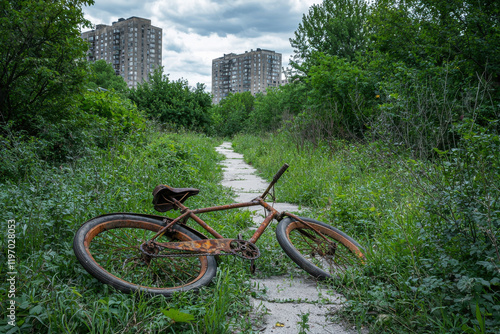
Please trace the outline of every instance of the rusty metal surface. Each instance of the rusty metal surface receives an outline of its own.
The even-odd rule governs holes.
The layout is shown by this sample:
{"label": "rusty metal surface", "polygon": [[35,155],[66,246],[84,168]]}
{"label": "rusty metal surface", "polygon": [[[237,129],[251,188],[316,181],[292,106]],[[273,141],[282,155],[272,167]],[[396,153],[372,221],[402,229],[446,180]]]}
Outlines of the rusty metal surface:
{"label": "rusty metal surface", "polygon": [[167,221],[170,219],[165,218],[164,222],[166,223],[166,226],[162,228],[150,239],[152,241],[156,239],[160,236],[164,234],[169,228],[180,221],[190,213],[188,212],[189,213],[184,213],[180,216],[169,222]]}
{"label": "rusty metal surface", "polygon": [[191,218],[194,220],[202,227],[208,232],[216,238],[221,239],[224,237],[221,235],[201,219],[193,213],[191,212],[189,212]]}
{"label": "rusty metal surface", "polygon": [[271,182],[267,188],[262,195],[261,198],[265,199],[267,195],[271,189],[283,174],[287,169],[289,166],[286,162],[274,176]]}
{"label": "rusty metal surface", "polygon": [[[236,255],[243,258],[251,260],[258,258],[260,256],[260,252],[257,246],[249,241],[237,239],[207,239],[203,240],[196,240],[180,242],[168,242],[164,243],[152,242],[151,241],[143,243],[140,248],[145,255],[149,257],[156,257],[195,256],[218,255],[225,255],[224,252],[228,255]],[[181,253],[174,253],[162,255],[158,254],[165,249],[181,251]]]}
{"label": "rusty metal surface", "polygon": [[260,205],[259,202],[255,201],[250,201],[252,202],[246,202],[217,206],[192,210],[192,213],[197,214],[210,212],[226,210],[247,207]]}
{"label": "rusty metal surface", "polygon": [[[318,235],[327,243],[334,253],[337,247],[336,242],[330,240],[320,231],[320,227],[315,227],[314,224],[311,224],[307,222],[299,217],[293,214],[285,212],[283,212],[282,215],[291,217],[292,218],[306,226],[310,229],[314,231]],[[365,255],[358,249],[354,249],[348,248],[361,259],[365,259]],[[318,244],[317,240],[314,241]]]}
{"label": "rusty metal surface", "polygon": [[[268,187],[261,197],[258,197],[249,202],[238,203],[191,210],[182,203],[185,198],[178,199],[174,196],[168,196],[164,200],[181,211],[181,215],[173,220],[169,219],[164,220],[166,226],[160,229],[156,235],[147,242],[141,245],[141,249],[145,255],[153,257],[160,256],[159,252],[163,249],[177,250],[183,252],[182,256],[219,255],[223,255],[223,253],[237,255],[244,258],[252,260],[258,257],[260,253],[255,243],[265,231],[272,220],[282,216],[270,205],[263,200],[278,180],[288,167],[286,163],[277,173]],[[257,229],[251,238],[247,241],[239,239],[226,239],[214,229],[201,219],[197,214],[243,208],[253,206],[262,206],[267,210],[268,215]],[[155,240],[171,228],[174,224],[181,223],[185,223],[188,218],[192,219],[216,239],[209,239],[180,242],[158,243]],[[180,254],[170,254],[162,256],[180,256]]]}
{"label": "rusty metal surface", "polygon": [[260,198],[258,198],[259,204],[263,206],[269,213],[261,224],[257,229],[253,235],[249,240],[250,242],[255,243],[265,231],[268,226],[271,222],[278,214],[278,212],[271,206],[265,202]]}
{"label": "rusty metal surface", "polygon": [[157,243],[155,244],[161,247],[171,249],[177,250],[197,252],[210,253],[216,255],[223,251],[224,252],[231,252],[230,242],[234,239],[208,239],[206,240],[197,240],[182,242],[177,242]]}

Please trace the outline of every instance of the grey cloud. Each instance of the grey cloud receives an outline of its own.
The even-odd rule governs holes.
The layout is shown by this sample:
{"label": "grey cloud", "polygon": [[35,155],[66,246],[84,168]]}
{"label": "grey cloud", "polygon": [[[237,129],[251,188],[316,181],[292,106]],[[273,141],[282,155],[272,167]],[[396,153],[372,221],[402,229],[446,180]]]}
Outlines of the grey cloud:
{"label": "grey cloud", "polygon": [[191,73],[193,73],[205,76],[207,75],[211,75],[211,68],[206,66],[206,64],[201,61],[197,59],[183,59],[181,62],[183,68],[189,68],[191,69]]}
{"label": "grey cloud", "polygon": [[249,38],[259,36],[264,33],[277,33],[294,31],[297,27],[301,14],[292,12],[291,6],[284,4],[269,3],[267,1],[262,3],[249,3],[238,5],[233,5],[229,4],[221,7],[219,12],[212,14],[208,14],[204,12],[193,12],[187,15],[181,14],[174,8],[169,8],[169,12],[163,15],[163,19],[170,21],[180,30],[184,32],[190,31],[203,36],[207,36],[214,33],[222,37],[226,37],[229,33],[238,37]]}
{"label": "grey cloud", "polygon": [[148,9],[151,4],[154,3],[154,0],[131,1],[117,0],[97,0],[95,5],[84,8],[85,13],[96,19],[100,19],[100,22],[91,22],[95,24],[100,23],[111,25],[112,21],[115,21],[119,18],[128,18],[134,16],[149,18],[151,14]]}
{"label": "grey cloud", "polygon": [[177,43],[171,40],[167,40],[167,41],[165,44],[166,49],[177,53],[181,53],[186,51],[186,49],[185,45],[181,43]]}
{"label": "grey cloud", "polygon": [[158,22],[152,22],[153,25],[160,26],[172,25],[177,29],[184,32],[189,31],[202,36],[208,36],[214,33],[224,38],[229,34],[244,38],[253,38],[266,33],[277,33],[294,31],[297,27],[301,17],[301,13],[293,12],[287,1],[273,1],[263,0],[259,2],[255,2],[236,4],[232,1],[211,1],[220,10],[215,13],[208,14],[204,11],[193,11],[188,14],[181,13],[179,8],[170,5],[164,13],[153,13],[151,8],[154,0],[133,1],[115,0],[100,0],[95,6],[87,7],[84,11],[92,17],[101,21],[96,23],[111,24],[110,20],[115,20],[121,17],[125,18],[136,16],[150,18],[154,16]]}
{"label": "grey cloud", "polygon": [[[151,19],[153,25],[163,28],[165,35],[163,49],[163,63],[166,73],[171,73],[176,77],[184,77],[189,79],[191,85],[196,81],[204,81],[209,89],[211,85],[211,62],[199,52],[193,52],[193,50],[205,50],[211,54],[238,53],[258,48],[270,49],[283,54],[283,66],[287,65],[286,60],[292,51],[288,44],[288,40],[297,28],[303,14],[292,7],[289,0],[211,0],[209,5],[201,4],[193,8],[194,0],[184,0],[178,5],[176,1],[156,0],[96,0],[94,6],[84,8],[85,16],[96,24],[103,23],[108,25],[122,17],[126,18],[136,16]],[[190,45],[188,40],[181,40],[173,38],[178,31],[211,38],[196,38],[204,47]],[[232,50],[213,43],[212,34],[223,38],[229,35],[235,36]],[[212,45],[204,44],[209,40]],[[276,45],[277,39],[282,42]]]}
{"label": "grey cloud", "polygon": [[[182,60],[174,64],[176,65],[170,64],[164,64],[165,72],[170,74],[171,73],[184,73],[180,76],[190,75],[189,76],[197,75],[204,76],[211,76],[211,68],[201,61],[190,61]],[[192,85],[196,83],[190,81],[191,82],[188,83]],[[186,71],[187,68],[190,71]]]}

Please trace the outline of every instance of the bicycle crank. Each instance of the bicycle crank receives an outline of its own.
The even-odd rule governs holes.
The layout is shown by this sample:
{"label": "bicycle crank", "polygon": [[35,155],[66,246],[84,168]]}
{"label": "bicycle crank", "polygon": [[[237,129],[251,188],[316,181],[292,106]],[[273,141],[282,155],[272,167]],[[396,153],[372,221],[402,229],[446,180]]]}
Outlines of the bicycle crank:
{"label": "bicycle crank", "polygon": [[[140,250],[146,255],[150,257],[174,257],[179,256],[183,257],[190,256],[203,256],[226,255],[235,255],[245,259],[252,260],[256,259],[260,256],[260,252],[257,246],[249,241],[237,239],[207,239],[203,240],[196,240],[180,242],[170,242],[164,243],[154,242],[145,242],[140,246]],[[180,251],[182,252],[166,254],[159,254],[159,252],[165,250],[164,249]]]}

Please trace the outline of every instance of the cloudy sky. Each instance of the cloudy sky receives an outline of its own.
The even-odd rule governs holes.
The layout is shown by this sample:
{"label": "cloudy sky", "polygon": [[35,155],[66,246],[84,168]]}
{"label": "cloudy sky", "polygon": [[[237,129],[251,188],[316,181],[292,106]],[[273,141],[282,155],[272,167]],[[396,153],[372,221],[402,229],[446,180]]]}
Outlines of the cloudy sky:
{"label": "cloudy sky", "polygon": [[283,54],[283,66],[287,67],[292,51],[289,41],[305,13],[311,5],[321,3],[321,0],[96,0],[93,6],[84,8],[85,17],[94,24],[105,24],[110,25],[119,18],[127,18],[135,16],[151,19],[153,25],[163,29],[163,39],[162,64],[173,81],[182,78],[188,80],[190,86],[195,86],[198,82],[206,84],[208,92],[211,88],[211,61],[228,53],[243,53],[258,48],[269,49]]}

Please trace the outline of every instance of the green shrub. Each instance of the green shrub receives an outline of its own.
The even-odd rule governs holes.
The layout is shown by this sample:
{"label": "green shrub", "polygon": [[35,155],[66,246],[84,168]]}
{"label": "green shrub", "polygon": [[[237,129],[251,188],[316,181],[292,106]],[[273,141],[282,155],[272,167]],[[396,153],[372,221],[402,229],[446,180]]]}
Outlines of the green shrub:
{"label": "green shrub", "polygon": [[[116,93],[107,91],[87,91],[80,100],[79,108],[82,112],[82,116],[87,117],[87,121],[94,119],[97,124],[101,123],[100,130],[106,130],[109,137],[108,142],[113,140],[110,138],[118,137],[129,134],[133,132],[143,130],[145,126],[145,120],[144,116],[130,100]],[[107,140],[100,140],[105,144]],[[90,126],[87,130],[93,130]]]}
{"label": "green shrub", "polygon": [[367,251],[368,260],[362,270],[340,280],[333,280],[332,284],[348,298],[341,315],[361,326],[369,326],[373,332],[420,332],[475,333],[484,325],[484,333],[496,333],[500,327],[500,289],[498,237],[500,233],[499,205],[500,173],[499,137],[489,129],[480,126],[466,119],[456,128],[456,137],[461,138],[456,148],[446,152],[438,150],[438,157],[433,162],[410,160],[404,150],[397,154],[380,143],[365,145],[338,143],[333,150],[327,145],[305,144],[299,151],[292,138],[285,133],[260,138],[248,135],[236,137],[233,142],[235,148],[267,178],[271,178],[282,163],[287,162],[290,167],[276,186],[277,199],[307,205],[312,216],[341,229],[359,241]]}
{"label": "green shrub", "polygon": [[191,88],[186,80],[170,81],[168,74],[164,74],[163,68],[158,68],[154,73],[150,75],[149,80],[139,85],[136,89],[132,89],[129,94],[129,98],[137,105],[138,109],[142,111],[149,117],[162,123],[175,125],[179,128],[196,129],[201,130],[208,126],[208,110],[211,104],[211,98],[209,94],[205,92],[205,86],[202,84],[197,84],[196,88]]}
{"label": "green shrub", "polygon": [[[219,184],[223,171],[217,163],[222,157],[213,149],[220,141],[205,136],[188,133],[160,133],[148,127],[141,138],[131,135],[125,136],[113,146],[102,149],[94,148],[78,159],[53,166],[49,164],[35,165],[19,179],[9,178],[0,183],[1,221],[6,223],[10,218],[16,220],[16,266],[18,273],[16,277],[16,331],[44,333],[63,332],[110,332],[119,331],[124,333],[169,331],[198,333],[205,330],[205,322],[214,328],[228,328],[228,323],[239,328],[252,325],[234,321],[250,311],[248,299],[249,294],[248,275],[243,268],[244,261],[227,257],[221,259],[220,264],[231,266],[231,275],[221,278],[219,287],[209,286],[198,293],[188,292],[179,294],[168,300],[160,296],[155,297],[123,294],[97,281],[79,265],[73,253],[72,242],[76,229],[87,220],[97,215],[113,212],[129,212],[158,214],[153,208],[151,191],[158,184],[169,184],[175,187],[195,187],[200,189],[200,194],[189,199],[186,204],[192,208],[231,203],[228,191]],[[236,210],[202,217],[227,237],[235,236],[250,216]],[[174,323],[161,310],[176,309],[195,318],[191,323]],[[216,291],[220,292],[220,301],[228,307],[234,305],[223,317],[207,310],[213,306]],[[0,241],[0,261],[7,264],[6,237]],[[7,281],[1,284],[0,299],[7,300]],[[12,330],[5,318],[0,320],[0,332]],[[227,277],[232,277],[228,285]],[[0,309],[5,310],[4,302]]]}
{"label": "green shrub", "polygon": [[250,116],[254,107],[254,98],[250,92],[245,92],[241,93],[231,93],[226,97],[217,105],[213,105],[209,111],[211,119],[210,123],[211,127],[209,133],[213,135],[229,137],[241,132],[247,132],[247,125],[253,121]]}

